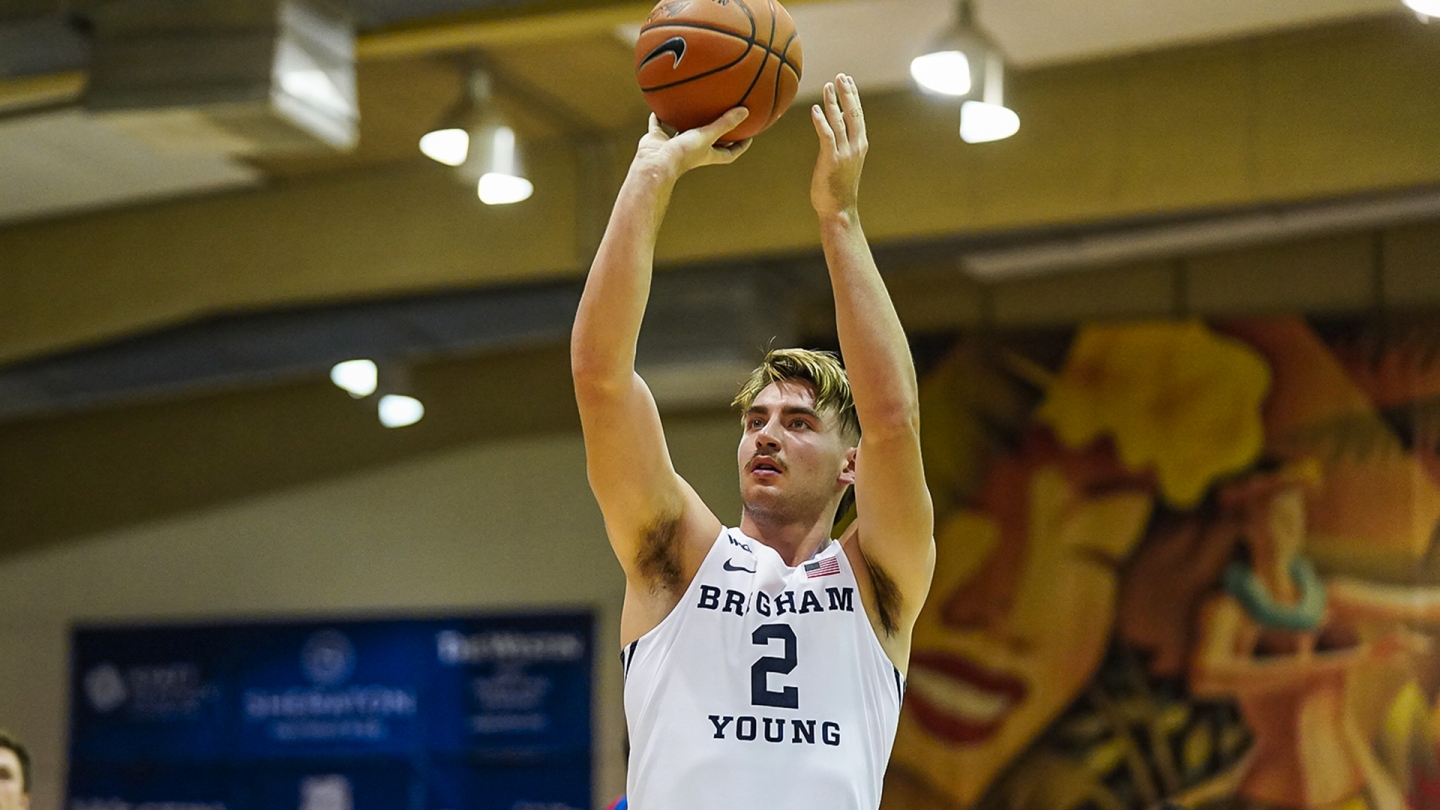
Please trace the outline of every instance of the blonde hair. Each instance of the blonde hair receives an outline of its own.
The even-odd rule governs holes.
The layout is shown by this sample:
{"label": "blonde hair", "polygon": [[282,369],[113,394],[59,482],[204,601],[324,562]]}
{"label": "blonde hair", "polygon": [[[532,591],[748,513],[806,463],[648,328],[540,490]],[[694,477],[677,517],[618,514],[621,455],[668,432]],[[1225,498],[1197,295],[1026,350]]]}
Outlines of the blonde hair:
{"label": "blonde hair", "polygon": [[789,380],[805,382],[815,391],[815,410],[822,412],[828,411],[835,414],[844,434],[858,441],[861,431],[847,375],[837,355],[833,352],[802,349],[773,349],[768,352],[760,366],[753,370],[741,387],[732,404],[745,411],[749,409],[762,391],[772,383]]}

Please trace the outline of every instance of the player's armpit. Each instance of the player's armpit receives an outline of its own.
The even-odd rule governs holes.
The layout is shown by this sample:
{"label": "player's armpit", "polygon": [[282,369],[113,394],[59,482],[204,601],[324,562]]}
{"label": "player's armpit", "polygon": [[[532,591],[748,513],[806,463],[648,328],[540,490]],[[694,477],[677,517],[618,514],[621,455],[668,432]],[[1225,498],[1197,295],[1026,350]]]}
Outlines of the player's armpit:
{"label": "player's armpit", "polygon": [[869,579],[876,619],[885,637],[894,637],[900,630],[900,615],[902,600],[899,588],[885,570],[863,555],[863,550],[862,555]]}

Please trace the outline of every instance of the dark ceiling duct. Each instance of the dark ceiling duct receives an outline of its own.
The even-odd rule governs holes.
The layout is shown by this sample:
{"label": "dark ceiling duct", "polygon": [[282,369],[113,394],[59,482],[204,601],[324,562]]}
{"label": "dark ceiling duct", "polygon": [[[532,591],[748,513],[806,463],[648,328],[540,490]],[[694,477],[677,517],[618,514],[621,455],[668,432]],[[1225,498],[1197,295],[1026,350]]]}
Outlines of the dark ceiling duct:
{"label": "dark ceiling duct", "polygon": [[90,44],[83,21],[66,14],[57,12],[39,15],[13,18],[0,17],[0,79],[57,73],[80,70],[89,64]]}

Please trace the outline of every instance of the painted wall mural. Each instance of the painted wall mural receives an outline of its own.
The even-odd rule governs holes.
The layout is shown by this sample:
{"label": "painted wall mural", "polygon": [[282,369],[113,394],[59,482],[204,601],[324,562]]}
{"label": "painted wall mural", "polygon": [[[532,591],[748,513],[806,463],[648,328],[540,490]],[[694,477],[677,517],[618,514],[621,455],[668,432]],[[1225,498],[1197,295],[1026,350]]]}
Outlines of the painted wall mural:
{"label": "painted wall mural", "polygon": [[1440,317],[1323,323],[1294,318],[1091,325],[1062,334],[966,339],[928,373],[922,385],[926,465],[937,508],[938,565],[932,592],[915,632],[909,688],[887,782],[884,810],[1135,810],[1171,804],[1194,810],[1329,808],[1336,810],[1440,810],[1436,696],[1440,688],[1440,550]]}

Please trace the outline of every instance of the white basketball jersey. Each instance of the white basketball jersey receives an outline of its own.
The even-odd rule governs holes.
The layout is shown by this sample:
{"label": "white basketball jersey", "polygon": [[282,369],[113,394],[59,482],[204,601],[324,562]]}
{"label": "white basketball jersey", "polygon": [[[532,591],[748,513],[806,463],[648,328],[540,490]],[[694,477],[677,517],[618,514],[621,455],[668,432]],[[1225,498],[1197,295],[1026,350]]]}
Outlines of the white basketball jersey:
{"label": "white basketball jersey", "polygon": [[788,567],[775,550],[731,528],[721,532],[677,607],[656,627],[623,650],[625,707],[631,745],[628,785],[629,807],[639,810],[876,810],[880,801],[883,777],[896,730],[905,683],[879,643],[860,601],[856,579],[840,543],[832,541],[799,567]]}

